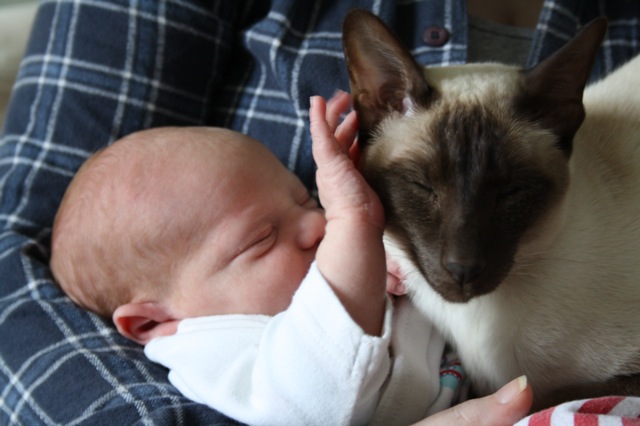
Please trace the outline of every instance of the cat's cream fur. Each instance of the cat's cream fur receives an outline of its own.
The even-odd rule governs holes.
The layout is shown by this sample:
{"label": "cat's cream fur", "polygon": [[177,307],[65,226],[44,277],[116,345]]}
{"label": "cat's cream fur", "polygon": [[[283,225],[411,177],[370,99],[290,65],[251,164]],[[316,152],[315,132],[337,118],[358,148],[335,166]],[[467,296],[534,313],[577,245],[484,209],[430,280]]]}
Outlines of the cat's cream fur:
{"label": "cat's cream fur", "polygon": [[[389,254],[397,261],[416,304],[456,348],[477,392],[490,393],[515,377],[525,373],[533,386],[538,408],[570,399],[610,394],[640,394],[640,214],[640,56],[583,92],[586,118],[573,138],[570,148],[559,149],[557,132],[536,120],[519,119],[513,112],[513,94],[522,91],[522,72],[517,68],[494,64],[471,65],[426,70],[427,90],[416,80],[407,85],[401,101],[381,109],[384,93],[376,100],[371,88],[384,83],[376,73],[364,73],[361,62],[376,66],[375,61],[362,60],[362,46],[351,47],[347,38],[344,45],[349,62],[356,108],[363,119],[366,146],[362,171],[380,193],[391,223],[384,240]],[[459,105],[485,105],[494,121],[504,126],[507,162],[522,162],[555,183],[556,191],[518,238],[516,249],[507,263],[511,266],[494,287],[453,296],[426,278],[432,271],[420,251],[420,236],[395,219],[400,215],[411,215],[410,224],[421,220],[411,200],[395,201],[395,194],[383,194],[388,187],[408,191],[414,177],[408,176],[406,186],[388,186],[394,166],[411,164],[410,172],[435,166],[440,154],[425,134]],[[417,101],[425,90],[437,94],[436,100]],[[406,52],[386,54],[397,62],[407,61]],[[446,192],[443,188],[439,209],[445,209]],[[597,49],[598,34],[591,37]],[[453,209],[445,214],[457,215]],[[349,31],[345,22],[345,38]]]}

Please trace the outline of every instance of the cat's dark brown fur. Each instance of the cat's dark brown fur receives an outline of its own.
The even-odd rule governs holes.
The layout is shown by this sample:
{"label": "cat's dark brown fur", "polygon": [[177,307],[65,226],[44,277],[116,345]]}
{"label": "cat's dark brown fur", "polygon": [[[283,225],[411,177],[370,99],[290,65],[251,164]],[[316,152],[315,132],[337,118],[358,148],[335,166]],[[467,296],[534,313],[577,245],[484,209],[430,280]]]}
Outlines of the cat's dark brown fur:
{"label": "cat's dark brown fur", "polygon": [[[527,374],[542,405],[577,396],[592,396],[615,390],[640,392],[635,379],[618,377],[640,373],[640,312],[640,268],[627,262],[640,260],[639,148],[640,98],[632,94],[625,113],[614,93],[626,94],[621,86],[640,83],[640,60],[631,71],[621,70],[589,91],[586,124],[583,93],[595,55],[606,30],[604,19],[595,20],[561,50],[529,71],[497,64],[482,64],[424,70],[378,18],[365,11],[353,11],[344,22],[344,42],[354,103],[360,122],[360,141],[364,149],[361,170],[382,199],[387,217],[386,247],[402,266],[417,304],[456,346],[478,390],[489,393],[518,374]],[[622,114],[611,142],[600,134],[612,127],[595,127],[604,114],[616,115],[616,107]],[[629,172],[625,179],[608,187],[602,181],[621,171]],[[601,218],[602,208],[610,209],[609,216],[626,222],[624,227]],[[634,165],[617,170],[619,154]],[[625,194],[617,206],[610,198],[618,191]],[[606,146],[615,152],[602,156]],[[620,255],[626,263],[609,257]]]}

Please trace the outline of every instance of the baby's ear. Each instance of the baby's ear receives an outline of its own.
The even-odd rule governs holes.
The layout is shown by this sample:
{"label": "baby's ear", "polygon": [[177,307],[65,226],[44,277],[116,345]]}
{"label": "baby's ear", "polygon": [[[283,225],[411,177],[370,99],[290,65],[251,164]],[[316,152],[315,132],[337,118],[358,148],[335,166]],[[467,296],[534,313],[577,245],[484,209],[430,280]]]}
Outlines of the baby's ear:
{"label": "baby's ear", "polygon": [[146,302],[142,303],[131,303],[120,306],[114,312],[112,318],[115,325],[119,332],[124,336],[140,344],[144,345],[155,337],[172,335],[176,332],[179,321],[171,316],[166,309],[166,308],[155,302]]}

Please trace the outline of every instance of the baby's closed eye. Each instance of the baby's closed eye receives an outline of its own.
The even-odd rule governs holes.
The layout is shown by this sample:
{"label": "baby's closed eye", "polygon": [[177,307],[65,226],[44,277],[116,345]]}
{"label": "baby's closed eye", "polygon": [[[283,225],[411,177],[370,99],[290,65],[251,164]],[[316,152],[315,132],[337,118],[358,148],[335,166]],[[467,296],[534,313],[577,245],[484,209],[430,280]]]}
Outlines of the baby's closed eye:
{"label": "baby's closed eye", "polygon": [[258,257],[264,254],[272,247],[276,240],[277,236],[277,228],[271,224],[262,229],[251,238],[246,246],[242,249],[240,253],[247,253],[253,256]]}

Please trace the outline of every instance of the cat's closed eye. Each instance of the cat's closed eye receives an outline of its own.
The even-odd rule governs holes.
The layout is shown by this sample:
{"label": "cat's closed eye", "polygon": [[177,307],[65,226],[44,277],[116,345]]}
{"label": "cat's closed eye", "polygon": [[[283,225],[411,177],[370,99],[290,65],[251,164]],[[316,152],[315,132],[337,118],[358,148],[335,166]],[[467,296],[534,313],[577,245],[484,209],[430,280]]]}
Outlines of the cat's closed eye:
{"label": "cat's closed eye", "polygon": [[523,187],[520,185],[509,185],[511,186],[507,186],[498,192],[496,197],[498,202],[503,201],[511,197],[519,194],[523,191]]}
{"label": "cat's closed eye", "polygon": [[435,192],[433,188],[429,185],[418,181],[412,180],[410,181],[409,181],[414,187],[431,195],[435,195]]}

